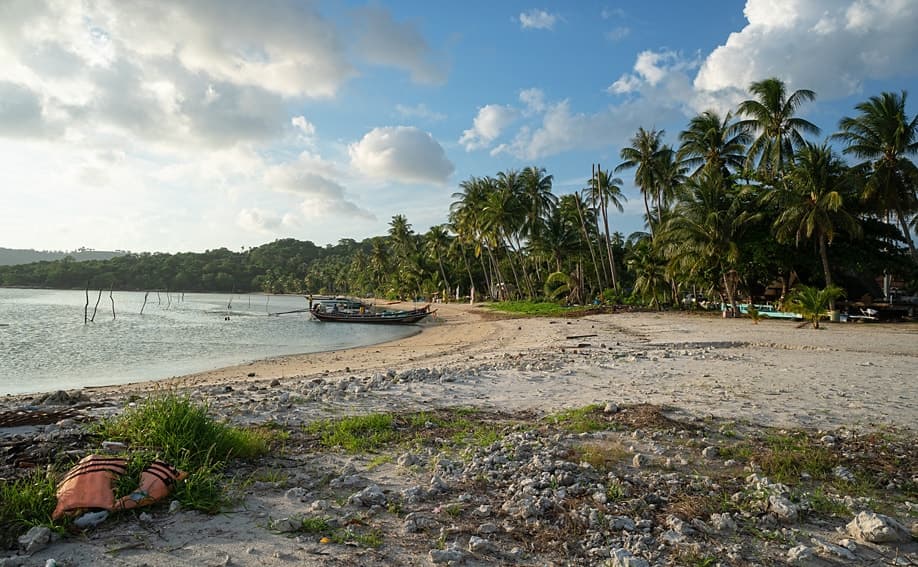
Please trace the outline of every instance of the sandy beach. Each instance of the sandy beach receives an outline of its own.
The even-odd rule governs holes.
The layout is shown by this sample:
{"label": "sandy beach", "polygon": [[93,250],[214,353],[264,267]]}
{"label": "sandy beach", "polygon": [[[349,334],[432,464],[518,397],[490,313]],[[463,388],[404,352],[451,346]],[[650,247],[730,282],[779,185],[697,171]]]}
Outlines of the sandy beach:
{"label": "sandy beach", "polygon": [[[695,415],[747,420],[760,425],[815,428],[896,426],[914,429],[918,424],[918,326],[911,324],[831,324],[817,330],[788,321],[764,320],[755,325],[749,319],[720,319],[707,314],[642,312],[599,315],[571,319],[507,318],[471,305],[440,304],[435,318],[422,326],[422,333],[391,343],[347,350],[276,358],[154,382],[91,389],[107,396],[149,390],[310,379],[318,376],[343,378],[417,367],[474,369],[495,361],[519,361],[513,367],[496,369],[485,379],[417,392],[417,405],[449,405],[467,397],[496,408],[521,409],[574,407],[601,401],[665,404]],[[538,369],[546,364],[563,370],[554,375]]]}
{"label": "sandy beach", "polygon": [[[598,564],[614,560],[617,547],[661,565],[681,565],[689,544],[722,560],[719,565],[773,564],[806,538],[795,536],[773,549],[745,532],[727,544],[708,534],[697,543],[687,533],[706,534],[699,526],[656,551],[627,528],[613,541],[576,551],[547,539],[544,546],[523,544],[540,523],[523,513],[517,526],[513,504],[519,485],[496,483],[492,489],[472,490],[472,472],[502,450],[494,444],[460,472],[453,454],[399,448],[388,457],[317,450],[307,439],[297,446],[303,426],[319,419],[366,413],[471,408],[494,415],[533,421],[547,414],[594,404],[629,420],[630,426],[593,434],[596,442],[615,444],[625,456],[617,475],[635,486],[677,482],[665,475],[695,474],[706,465],[700,449],[740,438],[754,439],[763,428],[804,428],[816,438],[861,440],[861,436],[884,430],[912,440],[918,427],[918,326],[911,324],[829,324],[819,331],[787,321],[724,319],[692,313],[616,313],[574,318],[506,318],[474,306],[447,304],[416,335],[394,342],[364,348],[271,359],[157,382],[85,389],[81,395],[112,413],[152,391],[176,390],[207,402],[215,413],[237,424],[279,423],[294,433],[287,450],[253,469],[283,471],[283,478],[252,482],[233,511],[215,516],[154,508],[149,517],[107,522],[86,536],[58,541],[30,555],[13,555],[4,565],[43,565],[52,557],[60,565],[395,565]],[[317,537],[284,528],[276,521],[319,513],[353,521],[354,513],[386,534],[379,549],[321,544]],[[901,553],[915,561],[915,544],[891,549],[868,543],[858,545],[852,559],[836,556],[806,539],[813,565],[860,564]],[[558,462],[571,457],[555,448],[584,442],[582,436],[551,433],[553,441],[514,441],[541,447]],[[671,521],[643,508],[624,523],[650,521],[644,537],[663,538]],[[841,541],[831,522],[807,522],[803,535],[830,546]],[[918,514],[910,488],[897,511],[907,526]],[[493,509],[497,530],[481,532],[482,519],[471,511]],[[728,459],[713,476],[718,479],[726,466],[742,485],[754,465],[735,470]],[[37,403],[39,397],[6,397],[2,402],[7,410]],[[375,505],[352,495],[376,486],[385,496]],[[440,482],[449,487],[414,500],[412,489]],[[918,474],[913,454],[897,474],[913,483]],[[650,407],[655,418],[642,421],[631,412]],[[451,502],[467,513],[451,516],[441,513]],[[589,525],[577,538],[601,539]],[[774,517],[766,496],[766,510],[750,522]],[[680,519],[710,524],[714,517]],[[848,506],[852,514],[867,503]],[[477,548],[479,535],[490,543]]]}

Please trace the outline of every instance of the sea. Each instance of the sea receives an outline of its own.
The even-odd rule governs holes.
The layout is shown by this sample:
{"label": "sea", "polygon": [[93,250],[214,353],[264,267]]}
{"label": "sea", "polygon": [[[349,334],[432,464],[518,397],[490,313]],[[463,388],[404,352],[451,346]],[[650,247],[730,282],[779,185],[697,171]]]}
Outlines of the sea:
{"label": "sea", "polygon": [[0,288],[0,395],[45,392],[155,380],[284,355],[329,351],[376,344],[402,338],[418,332],[417,326],[402,326],[320,323],[309,316],[305,297],[255,294],[233,294],[102,291],[90,290],[88,304],[85,291]]}

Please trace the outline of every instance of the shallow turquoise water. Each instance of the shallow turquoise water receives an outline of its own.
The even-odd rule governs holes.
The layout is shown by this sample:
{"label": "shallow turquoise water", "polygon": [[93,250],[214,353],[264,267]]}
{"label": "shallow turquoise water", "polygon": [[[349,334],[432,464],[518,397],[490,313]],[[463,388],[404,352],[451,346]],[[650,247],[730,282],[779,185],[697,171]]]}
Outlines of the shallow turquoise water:
{"label": "shallow turquoise water", "polygon": [[[303,297],[254,295],[150,293],[141,316],[140,311],[144,301],[143,292],[114,292],[115,318],[107,290],[102,295],[94,323],[84,324],[85,291],[0,289],[0,394],[38,392],[150,380],[186,374],[279,355],[325,351],[379,343],[417,333],[417,327],[324,324],[311,319],[307,313],[272,316],[267,314],[307,308]],[[91,317],[98,293],[90,291],[89,312]]]}

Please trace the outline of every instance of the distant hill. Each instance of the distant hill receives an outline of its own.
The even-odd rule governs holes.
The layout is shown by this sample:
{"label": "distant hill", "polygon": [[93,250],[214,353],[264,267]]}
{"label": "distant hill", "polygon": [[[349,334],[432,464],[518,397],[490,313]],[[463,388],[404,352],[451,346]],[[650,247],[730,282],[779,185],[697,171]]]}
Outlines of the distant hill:
{"label": "distant hill", "polygon": [[74,261],[105,260],[125,255],[127,251],[101,251],[86,249],[79,249],[72,251],[40,251],[29,249],[12,249],[0,247],[0,266],[5,265],[13,265],[26,264],[35,262],[60,260],[68,256],[72,257]]}

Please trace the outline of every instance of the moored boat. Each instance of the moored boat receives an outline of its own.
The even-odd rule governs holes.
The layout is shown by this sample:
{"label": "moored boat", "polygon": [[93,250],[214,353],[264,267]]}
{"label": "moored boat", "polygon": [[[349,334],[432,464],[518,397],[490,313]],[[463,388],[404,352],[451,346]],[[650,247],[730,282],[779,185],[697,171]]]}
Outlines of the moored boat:
{"label": "moored boat", "polygon": [[325,310],[318,304],[313,307],[311,314],[320,321],[327,322],[335,322],[381,324],[411,324],[416,323],[435,312],[430,310],[430,306],[426,305],[421,308],[405,311],[389,311],[375,312],[368,310],[363,310],[355,312],[334,310]]}

